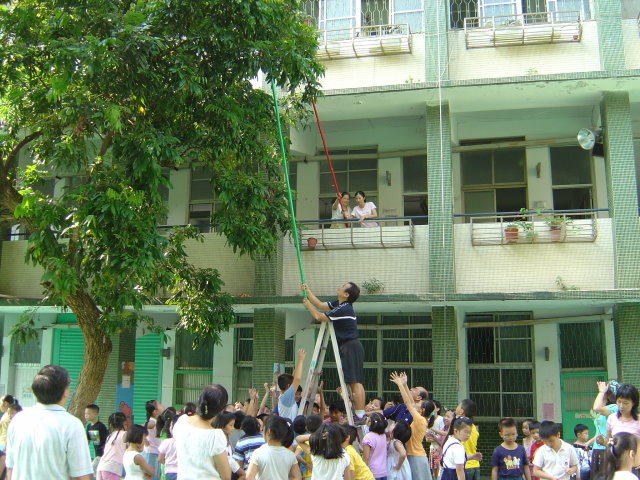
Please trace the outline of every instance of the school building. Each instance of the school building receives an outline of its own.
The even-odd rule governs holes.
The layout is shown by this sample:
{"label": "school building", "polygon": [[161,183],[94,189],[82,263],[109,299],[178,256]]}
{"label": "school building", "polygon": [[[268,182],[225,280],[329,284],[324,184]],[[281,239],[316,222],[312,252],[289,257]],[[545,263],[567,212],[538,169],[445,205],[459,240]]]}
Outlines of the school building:
{"label": "school building", "polygon": [[[503,416],[561,421],[567,440],[572,438],[575,423],[591,423],[589,411],[599,379],[614,379],[640,385],[637,339],[640,335],[640,223],[638,205],[638,166],[640,159],[640,3],[632,0],[304,0],[306,13],[319,30],[319,55],[326,68],[318,108],[340,191],[363,190],[378,208],[378,228],[326,228],[335,192],[315,119],[290,131],[290,177],[296,196],[305,280],[319,297],[330,299],[345,280],[368,286],[355,306],[365,351],[365,390],[388,400],[395,392],[388,373],[406,369],[413,385],[423,385],[447,406],[468,397],[477,401],[482,450],[496,446],[495,421]],[[283,237],[273,258],[253,260],[235,255],[209,224],[209,214],[217,206],[205,174],[196,167],[169,172],[173,189],[165,193],[169,225],[201,224],[206,242],[189,244],[189,254],[196,265],[219,268],[228,292],[236,297],[237,322],[220,343],[192,351],[190,335],[175,332],[176,311],[166,306],[149,306],[146,311],[166,327],[166,340],[142,330],[118,334],[99,401],[105,411],[132,407],[136,421],[142,421],[144,401],[155,398],[170,406],[194,399],[204,383],[225,384],[234,400],[246,398],[246,389],[272,380],[274,370],[293,367],[294,351],[302,347],[312,354],[316,330],[301,302],[295,249],[291,237]],[[38,309],[39,340],[19,346],[9,334],[14,321],[40,299],[39,270],[23,263],[27,241],[16,232],[2,242],[0,261],[0,318],[2,345],[0,388],[29,405],[29,384],[40,365],[55,361],[78,373],[81,364],[82,338],[72,313],[48,306]],[[591,129],[595,146],[585,151],[575,137],[583,128]],[[330,354],[325,377],[326,390],[338,386]],[[49,181],[51,191],[74,183],[74,176]]]}

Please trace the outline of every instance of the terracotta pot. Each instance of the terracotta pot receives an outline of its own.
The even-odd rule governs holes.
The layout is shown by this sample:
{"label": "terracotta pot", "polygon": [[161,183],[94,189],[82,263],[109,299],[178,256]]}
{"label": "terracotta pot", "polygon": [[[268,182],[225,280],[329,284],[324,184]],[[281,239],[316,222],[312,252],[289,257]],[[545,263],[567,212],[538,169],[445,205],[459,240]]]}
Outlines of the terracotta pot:
{"label": "terracotta pot", "polygon": [[552,241],[556,242],[561,240],[563,235],[562,229],[562,225],[551,225],[550,228],[550,237]]}
{"label": "terracotta pot", "polygon": [[517,242],[519,235],[519,231],[518,227],[506,227],[504,230],[506,243],[510,243]]}

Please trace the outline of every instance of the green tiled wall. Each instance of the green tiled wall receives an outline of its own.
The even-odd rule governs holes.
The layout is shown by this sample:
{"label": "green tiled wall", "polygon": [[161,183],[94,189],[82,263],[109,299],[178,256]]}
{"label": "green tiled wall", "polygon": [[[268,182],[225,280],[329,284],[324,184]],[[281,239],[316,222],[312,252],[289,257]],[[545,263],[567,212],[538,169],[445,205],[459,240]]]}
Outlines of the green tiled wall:
{"label": "green tiled wall", "polygon": [[640,357],[638,347],[638,340],[640,333],[640,304],[625,304],[617,304],[614,314],[619,381],[636,385],[640,385]]}
{"label": "green tiled wall", "polygon": [[427,160],[428,198],[429,228],[429,291],[440,293],[455,292],[454,252],[453,239],[453,211],[452,168],[450,116],[448,103],[441,106],[428,106],[426,118],[427,126]]}
{"label": "green tiled wall", "polygon": [[432,307],[432,337],[433,359],[433,390],[436,397],[443,405],[449,408],[454,407],[459,400],[458,363],[458,331],[454,307]]}
{"label": "green tiled wall", "polygon": [[614,242],[615,288],[640,288],[640,224],[638,220],[638,202],[632,125],[629,96],[628,92],[605,92],[601,104],[602,120],[604,131],[604,142],[606,162],[609,205],[613,226]]}
{"label": "green tiled wall", "polygon": [[253,386],[260,392],[262,391],[261,387],[264,383],[273,381],[273,363],[284,363],[285,359],[285,320],[277,315],[275,309],[269,308],[265,309],[256,309],[254,314],[253,339],[253,356],[254,360],[253,369]]}
{"label": "green tiled wall", "polygon": [[448,66],[449,62],[448,53],[448,27],[447,2],[444,0],[428,0],[424,2],[425,33],[425,79],[428,81],[443,81],[448,79]]}
{"label": "green tiled wall", "polygon": [[625,68],[624,47],[621,18],[621,4],[620,0],[595,0],[594,5],[598,28],[598,37],[600,52],[601,66],[603,70],[621,70]]}

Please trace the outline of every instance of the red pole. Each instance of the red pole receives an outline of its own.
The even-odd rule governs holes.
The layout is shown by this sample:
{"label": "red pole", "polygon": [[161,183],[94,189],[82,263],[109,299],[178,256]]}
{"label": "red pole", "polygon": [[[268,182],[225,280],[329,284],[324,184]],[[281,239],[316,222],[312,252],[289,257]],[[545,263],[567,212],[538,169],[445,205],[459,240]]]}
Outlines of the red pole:
{"label": "red pole", "polygon": [[327,146],[324,134],[321,124],[317,108],[313,98],[311,101],[316,119],[317,124],[321,138],[325,154],[332,177],[334,189],[335,189],[338,200],[339,205],[343,215],[343,218],[347,219],[347,214],[346,209],[344,209],[341,203],[341,193],[338,186],[331,160],[329,152]]}

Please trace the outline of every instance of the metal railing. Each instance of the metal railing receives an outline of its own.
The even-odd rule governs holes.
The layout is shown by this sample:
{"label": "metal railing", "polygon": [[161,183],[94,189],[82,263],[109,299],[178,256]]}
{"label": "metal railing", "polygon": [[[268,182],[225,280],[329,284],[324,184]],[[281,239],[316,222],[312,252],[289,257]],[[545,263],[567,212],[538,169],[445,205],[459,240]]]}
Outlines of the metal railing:
{"label": "metal railing", "polygon": [[389,25],[376,25],[344,28],[319,31],[319,38],[318,57],[326,59],[355,57],[411,53],[411,33],[408,23]]}
{"label": "metal railing", "polygon": [[415,226],[412,221],[419,218],[423,219],[427,217],[422,216],[418,217],[389,217],[372,219],[366,222],[374,222],[376,226],[362,227],[358,220],[352,219],[330,220],[306,220],[298,222],[298,234],[301,250],[327,250],[353,248],[392,248],[413,247],[415,243]]}
{"label": "metal railing", "polygon": [[467,48],[474,48],[567,42],[577,42],[581,40],[582,30],[581,15],[579,11],[558,11],[554,12],[543,12],[477,17],[468,17],[464,19],[464,29]]}
{"label": "metal railing", "polygon": [[597,237],[597,212],[608,212],[608,209],[590,209],[588,210],[554,210],[521,212],[507,212],[488,214],[468,214],[459,216],[468,218],[471,225],[471,242],[473,246],[493,245],[594,242]]}

